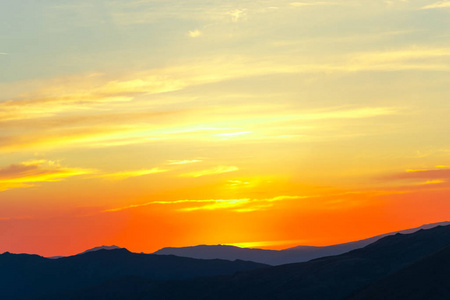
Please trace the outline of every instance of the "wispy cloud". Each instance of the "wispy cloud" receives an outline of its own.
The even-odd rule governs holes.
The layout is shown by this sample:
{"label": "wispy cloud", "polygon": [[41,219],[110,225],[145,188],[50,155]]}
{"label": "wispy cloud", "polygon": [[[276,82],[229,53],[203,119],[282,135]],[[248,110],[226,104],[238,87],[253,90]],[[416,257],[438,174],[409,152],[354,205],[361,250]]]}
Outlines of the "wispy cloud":
{"label": "wispy cloud", "polygon": [[312,2],[291,2],[290,5],[293,6],[297,7],[314,6],[326,6],[333,5],[337,5],[340,3],[332,2],[325,2],[316,1]]}
{"label": "wispy cloud", "polygon": [[186,173],[179,176],[186,177],[195,177],[193,178],[211,175],[221,174],[225,173],[232,172],[239,170],[239,168],[235,166],[219,166],[214,168]]}
{"label": "wispy cloud", "polygon": [[378,179],[385,181],[391,181],[395,184],[401,183],[401,189],[408,189],[408,187],[423,188],[430,186],[436,185],[447,186],[446,184],[450,181],[450,168],[443,166],[437,166],[434,168],[426,169],[409,169],[399,173],[389,174]]}
{"label": "wispy cloud", "polygon": [[245,20],[247,15],[246,11],[248,11],[245,9],[237,9],[229,13],[232,19],[232,22],[238,22],[242,20]]}
{"label": "wispy cloud", "polygon": [[420,185],[426,185],[439,184],[444,183],[447,181],[443,180],[428,180],[428,181],[420,183]]}
{"label": "wispy cloud", "polygon": [[202,162],[202,160],[169,160],[169,165],[179,165],[190,164],[195,163]]}
{"label": "wispy cloud", "polygon": [[200,31],[201,30],[195,29],[197,30],[189,31],[189,36],[193,38],[199,37],[200,36],[204,34]]}
{"label": "wispy cloud", "polygon": [[405,171],[407,172],[401,173],[400,173],[388,176],[388,178],[397,179],[431,179],[429,180],[438,179],[443,179],[447,178],[450,179],[450,168],[447,168],[443,167],[445,168],[425,169],[409,169]]}
{"label": "wispy cloud", "polygon": [[143,170],[125,171],[107,174],[99,175],[98,177],[104,178],[112,180],[121,180],[126,179],[132,177],[137,177],[146,175],[159,173],[168,172],[168,170],[161,169],[157,168],[153,168],[151,169]]}
{"label": "wispy cloud", "polygon": [[34,186],[38,183],[60,181],[66,178],[75,176],[95,173],[94,170],[75,168],[66,168],[61,166],[56,162],[44,160],[31,160],[33,161],[28,161],[17,164],[12,164],[7,167],[0,169],[0,191],[3,191],[15,188],[28,187]]}
{"label": "wispy cloud", "polygon": [[117,208],[107,209],[101,212],[114,212],[152,205],[176,205],[189,206],[179,208],[176,210],[187,212],[203,210],[217,210],[228,209],[237,212],[249,212],[268,209],[273,206],[274,202],[286,200],[304,199],[310,197],[302,196],[275,196],[277,197],[262,199],[252,199],[248,198],[234,199],[217,199],[195,200],[185,200],[163,201],[153,201],[141,204],[135,204]]}
{"label": "wispy cloud", "polygon": [[305,114],[300,114],[294,117],[298,119],[309,120],[313,120],[336,119],[349,119],[370,118],[379,116],[383,116],[395,114],[399,112],[399,108],[387,107],[365,107],[367,108],[345,109],[338,109],[329,111],[317,112],[312,112]]}
{"label": "wispy cloud", "polygon": [[355,56],[354,60],[370,64],[375,63],[380,63],[404,61],[420,59],[426,59],[433,58],[446,57],[450,56],[450,48],[427,48],[413,47],[411,48],[382,52],[373,52],[363,53]]}
{"label": "wispy cloud", "polygon": [[442,1],[438,2],[435,2],[437,3],[427,5],[421,8],[422,9],[431,9],[446,8],[450,7],[450,1]]}

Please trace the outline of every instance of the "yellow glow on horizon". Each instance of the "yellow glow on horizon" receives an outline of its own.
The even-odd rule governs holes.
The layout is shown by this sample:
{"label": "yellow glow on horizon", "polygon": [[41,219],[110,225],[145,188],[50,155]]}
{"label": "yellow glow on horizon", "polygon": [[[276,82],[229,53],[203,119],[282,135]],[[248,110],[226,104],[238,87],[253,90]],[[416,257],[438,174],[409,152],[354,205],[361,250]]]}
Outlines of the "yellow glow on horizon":
{"label": "yellow glow on horizon", "polygon": [[264,247],[279,246],[296,244],[297,245],[301,243],[305,243],[308,241],[302,240],[286,240],[284,241],[264,241],[250,242],[230,243],[226,245],[229,245],[234,246],[242,248],[259,248]]}

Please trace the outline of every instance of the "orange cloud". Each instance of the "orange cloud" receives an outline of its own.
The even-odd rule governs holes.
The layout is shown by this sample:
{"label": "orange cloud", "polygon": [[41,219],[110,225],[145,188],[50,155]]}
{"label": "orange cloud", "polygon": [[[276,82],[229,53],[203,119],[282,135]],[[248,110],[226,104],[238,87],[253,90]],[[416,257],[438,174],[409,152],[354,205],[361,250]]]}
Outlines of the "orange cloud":
{"label": "orange cloud", "polygon": [[390,175],[385,178],[389,179],[427,179],[431,180],[442,179],[450,179],[450,168],[442,168],[442,166],[438,166],[441,168],[431,169],[409,169],[405,171],[407,172]]}
{"label": "orange cloud", "polygon": [[90,174],[94,172],[93,170],[74,168],[63,168],[57,162],[42,160],[35,160],[14,164],[7,167],[0,169],[0,191],[3,191],[15,188],[28,187],[34,186],[37,183],[61,181],[66,178],[81,175]]}
{"label": "orange cloud", "polygon": [[179,211],[190,212],[200,210],[215,210],[230,209],[236,212],[247,212],[268,209],[266,208],[272,207],[274,202],[286,200],[304,199],[310,197],[304,196],[275,196],[277,197],[262,199],[252,199],[248,198],[234,199],[216,199],[194,200],[185,200],[163,201],[153,201],[141,204],[137,204],[116,208],[108,209],[101,212],[115,212],[128,209],[160,204],[165,205],[190,205],[192,206],[176,209]]}

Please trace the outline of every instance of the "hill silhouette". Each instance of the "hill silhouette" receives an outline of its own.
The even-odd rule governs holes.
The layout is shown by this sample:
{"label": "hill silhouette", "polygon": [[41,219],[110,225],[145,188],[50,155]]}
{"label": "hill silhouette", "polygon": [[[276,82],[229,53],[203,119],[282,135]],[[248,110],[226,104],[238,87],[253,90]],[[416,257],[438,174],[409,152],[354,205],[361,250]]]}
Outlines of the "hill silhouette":
{"label": "hill silhouette", "polygon": [[[223,276],[180,281],[175,282],[171,281],[162,283],[155,286],[141,299],[312,299],[329,300],[345,299],[364,287],[385,277],[393,274],[429,255],[443,247],[450,245],[450,226],[440,226],[427,230],[423,230],[410,234],[399,234],[385,237],[374,243],[362,248],[341,255],[316,259],[308,262],[285,265],[244,272],[239,272],[231,276]],[[437,258],[437,265],[440,259],[449,259],[444,256]],[[404,284],[408,289],[408,283]]]}
{"label": "hill silhouette", "polygon": [[392,274],[370,285],[349,298],[349,300],[367,300],[384,299],[389,300],[400,299],[417,300],[424,299],[431,300],[450,299],[450,245],[442,248],[436,252],[417,261],[399,271]]}
{"label": "hill silhouette", "polygon": [[122,249],[126,249],[115,245],[108,246],[102,245],[103,246],[96,247],[89,249],[86,250],[76,255],[84,254],[90,252],[92,252],[102,250],[109,250]]}
{"label": "hill silhouette", "polygon": [[4,285],[0,292],[0,299],[64,299],[68,300],[83,299],[149,299],[280,299],[343,300],[399,299],[448,299],[450,269],[450,226],[439,226],[431,229],[422,230],[409,234],[397,234],[385,237],[363,248],[354,250],[340,255],[325,257],[306,262],[270,267],[266,265],[242,261],[208,260],[200,260],[169,255],[135,254],[125,249],[101,250],[54,260],[32,255],[6,253],[0,256],[0,281]]}
{"label": "hill silhouette", "polygon": [[362,248],[384,237],[398,233],[412,233],[422,229],[428,229],[433,227],[450,225],[450,222],[441,222],[439,223],[427,224],[416,228],[408,229],[384,234],[361,240],[328,246],[319,247],[311,246],[299,246],[277,251],[278,250],[271,250],[248,248],[243,248],[227,245],[200,245],[196,246],[175,248],[176,247],[166,247],[154,252],[154,254],[167,255],[174,255],[202,259],[222,259],[233,260],[237,259],[257,262],[272,265],[281,265],[290,263],[303,262],[322,257],[342,254],[357,249]]}
{"label": "hill silhouette", "polygon": [[232,274],[238,271],[247,270],[265,267],[265,265],[252,262],[217,260],[201,260],[172,256],[162,256],[150,254],[140,254],[132,253],[124,248],[109,250],[103,249],[73,256],[56,259],[49,259],[35,255],[3,253],[0,257],[0,281],[2,285],[0,292],[0,299],[34,299],[38,297],[65,291],[77,290],[115,279],[133,276],[158,281],[181,279],[228,274]]}

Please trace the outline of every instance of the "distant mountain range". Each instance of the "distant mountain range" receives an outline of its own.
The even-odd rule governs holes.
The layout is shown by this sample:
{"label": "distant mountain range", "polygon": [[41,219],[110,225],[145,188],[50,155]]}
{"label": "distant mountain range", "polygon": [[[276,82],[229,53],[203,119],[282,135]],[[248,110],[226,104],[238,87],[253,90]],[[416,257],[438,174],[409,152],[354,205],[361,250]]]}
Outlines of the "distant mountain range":
{"label": "distant mountain range", "polygon": [[233,275],[216,276],[183,280],[155,282],[144,278],[120,278],[86,288],[57,295],[45,299],[65,299],[69,300],[82,299],[140,299],[144,300],[161,299],[169,300],[174,299],[211,299],[218,300],[231,299],[235,300],[264,299],[353,300],[387,299],[442,300],[449,299],[450,273],[450,226],[441,226],[426,230],[422,230],[411,234],[399,234],[385,237],[366,247],[336,256],[326,257],[305,262],[238,272]]}
{"label": "distant mountain range", "polygon": [[189,247],[174,248],[172,247],[163,248],[153,253],[163,255],[174,255],[202,259],[220,259],[233,260],[237,259],[257,262],[272,265],[280,265],[284,264],[308,261],[312,259],[328,256],[337,255],[356,249],[364,247],[386,236],[393,235],[397,233],[412,233],[422,229],[428,229],[433,227],[450,225],[450,222],[441,222],[421,226],[416,228],[404,230],[388,233],[357,241],[346,243],[322,247],[306,246],[299,246],[282,250],[271,250],[243,248],[226,245],[201,245]]}

